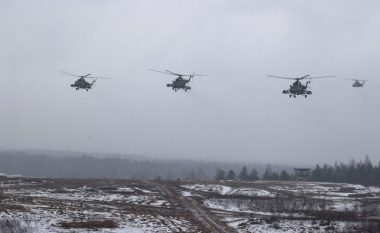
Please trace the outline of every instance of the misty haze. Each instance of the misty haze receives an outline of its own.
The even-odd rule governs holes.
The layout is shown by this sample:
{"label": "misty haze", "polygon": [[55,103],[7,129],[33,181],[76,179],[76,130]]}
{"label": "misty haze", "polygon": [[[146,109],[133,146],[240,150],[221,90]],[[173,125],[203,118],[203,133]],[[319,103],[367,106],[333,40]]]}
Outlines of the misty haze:
{"label": "misty haze", "polygon": [[108,233],[175,232],[257,232],[268,233],[290,232],[380,232],[380,2],[375,0],[268,1],[220,0],[138,0],[114,1],[0,0],[0,82],[1,119],[0,124],[0,233],[55,233],[100,232]]}

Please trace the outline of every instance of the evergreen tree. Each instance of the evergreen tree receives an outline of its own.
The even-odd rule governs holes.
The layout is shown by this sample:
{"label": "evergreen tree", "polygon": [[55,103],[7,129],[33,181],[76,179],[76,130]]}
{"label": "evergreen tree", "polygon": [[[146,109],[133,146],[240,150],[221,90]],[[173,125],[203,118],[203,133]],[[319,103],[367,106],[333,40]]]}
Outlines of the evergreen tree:
{"label": "evergreen tree", "polygon": [[200,167],[198,167],[197,176],[196,174],[197,180],[203,181],[201,180],[205,180],[205,176],[206,176],[202,168]]}
{"label": "evergreen tree", "polygon": [[244,166],[238,176],[239,180],[244,180],[242,181],[248,180],[248,172],[246,166]]}
{"label": "evergreen tree", "polygon": [[288,172],[284,170],[282,170],[280,174],[280,180],[285,181],[286,181],[290,180],[290,176]]}
{"label": "evergreen tree", "polygon": [[217,173],[215,179],[218,180],[225,180],[225,172],[223,170],[219,169],[218,168]]}
{"label": "evergreen tree", "polygon": [[254,180],[258,180],[259,179],[258,174],[258,173],[255,168],[252,168],[252,169],[248,176],[248,179],[254,181]]}
{"label": "evergreen tree", "polygon": [[373,174],[374,180],[373,184],[376,185],[380,185],[380,162],[379,160],[378,166],[374,168],[374,170]]}
{"label": "evergreen tree", "polygon": [[372,163],[367,154],[366,156],[363,165],[363,184],[367,185],[371,184],[372,173],[373,167]]}
{"label": "evergreen tree", "polygon": [[271,166],[268,164],[262,177],[263,180],[272,180],[273,171],[272,170]]}
{"label": "evergreen tree", "polygon": [[311,175],[312,173],[312,180],[317,181],[322,181],[322,170],[319,164],[317,164],[315,168],[312,172]]}
{"label": "evergreen tree", "polygon": [[349,163],[347,172],[346,176],[347,181],[345,182],[354,183],[355,183],[356,175],[356,164],[355,160],[351,159]]}
{"label": "evergreen tree", "polygon": [[278,172],[272,172],[270,179],[271,180],[279,180],[280,178],[280,176]]}
{"label": "evergreen tree", "polygon": [[317,164],[314,170],[312,170],[312,175],[311,177],[313,181],[338,182],[354,183],[366,185],[380,185],[380,162],[378,166],[374,166],[367,155],[364,160],[357,162],[354,160],[350,160],[347,164],[335,162],[334,166],[324,164],[322,168]]}
{"label": "evergreen tree", "polygon": [[234,171],[233,170],[229,170],[228,174],[226,178],[228,179],[226,180],[235,180],[236,179],[236,175]]}

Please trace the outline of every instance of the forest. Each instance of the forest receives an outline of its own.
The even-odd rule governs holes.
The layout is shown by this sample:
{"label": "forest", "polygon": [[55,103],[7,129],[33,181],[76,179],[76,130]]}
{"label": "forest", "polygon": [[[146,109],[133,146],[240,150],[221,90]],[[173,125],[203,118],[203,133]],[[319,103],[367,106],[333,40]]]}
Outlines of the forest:
{"label": "forest", "polygon": [[[236,180],[247,181],[264,180],[283,181],[296,180],[293,170],[296,167],[287,165],[276,165],[255,163],[233,162],[215,162],[180,160],[157,160],[144,158],[138,159],[134,157],[130,158],[104,154],[100,155],[83,154],[79,155],[65,155],[65,153],[54,154],[30,153],[15,151],[0,151],[0,173],[12,175],[18,175],[34,177],[69,178],[146,179],[178,180],[176,179],[200,181],[225,180]],[[333,164],[317,164],[311,168],[307,181],[326,182],[337,182],[368,185],[380,185],[380,163],[374,165],[367,155],[363,160],[356,161],[351,159],[348,163],[340,162],[336,162]]]}
{"label": "forest", "polygon": [[[307,180],[309,181],[324,182],[332,182],[347,183],[367,185],[380,185],[380,162],[375,166],[367,155],[364,160],[356,161],[352,159],[347,163],[337,162],[333,165],[325,164],[321,165],[317,164],[310,172],[310,174]],[[276,171],[272,169],[271,165],[267,165],[264,172],[260,178],[255,168],[252,168],[249,172],[246,166],[242,167],[239,173],[236,173],[232,168],[227,171],[219,169],[217,170],[215,178],[217,180],[241,180],[243,181],[264,180],[283,181],[296,180],[294,173],[289,172],[286,170]]]}

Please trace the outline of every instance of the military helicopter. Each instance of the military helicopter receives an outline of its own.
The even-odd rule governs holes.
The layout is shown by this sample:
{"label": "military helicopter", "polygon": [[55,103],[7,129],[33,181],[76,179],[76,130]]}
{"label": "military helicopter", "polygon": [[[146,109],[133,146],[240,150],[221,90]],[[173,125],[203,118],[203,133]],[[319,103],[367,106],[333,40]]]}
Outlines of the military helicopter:
{"label": "military helicopter", "polygon": [[354,82],[352,85],[352,87],[364,87],[365,82],[369,80],[350,79],[346,79],[349,80],[353,80]]}
{"label": "military helicopter", "polygon": [[[61,71],[61,74],[75,77],[79,77],[78,81],[77,79],[73,84],[69,85],[77,90],[81,89],[85,89],[87,91],[93,87],[97,79],[108,79],[110,78],[101,77],[97,77],[89,76],[92,74],[81,75],[77,75],[73,74],[63,71]],[[86,78],[91,79],[95,79],[91,82],[89,82],[85,80]]]}
{"label": "military helicopter", "polygon": [[[292,85],[291,84],[289,89],[285,90],[282,91],[283,94],[289,94],[289,98],[294,97],[294,98],[298,95],[303,95],[306,99],[307,97],[307,96],[312,94],[312,92],[307,88],[310,88],[309,84],[311,83],[311,79],[334,77],[336,76],[329,76],[313,77],[309,76],[311,75],[307,75],[297,78],[293,78],[270,75],[267,75],[268,77],[286,79],[295,80],[295,81]],[[303,80],[304,79],[309,79],[306,83],[306,85],[302,84],[303,83],[299,80]]]}
{"label": "military helicopter", "polygon": [[[167,84],[167,87],[171,87],[176,93],[179,89],[183,89],[186,93],[189,90],[191,90],[191,87],[187,85],[191,80],[193,77],[200,76],[209,76],[207,75],[199,74],[195,74],[195,72],[192,73],[194,74],[187,75],[176,73],[173,72],[168,70],[162,71],[150,69],[152,71],[166,74],[176,76],[178,77],[171,83]],[[190,77],[187,79],[183,77],[185,77]]]}

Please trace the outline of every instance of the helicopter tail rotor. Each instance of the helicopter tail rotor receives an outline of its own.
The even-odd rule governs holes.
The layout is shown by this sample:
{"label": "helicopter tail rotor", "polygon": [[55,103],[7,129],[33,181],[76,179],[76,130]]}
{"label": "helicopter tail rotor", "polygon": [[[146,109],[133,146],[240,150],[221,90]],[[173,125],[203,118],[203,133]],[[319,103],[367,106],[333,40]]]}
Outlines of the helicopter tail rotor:
{"label": "helicopter tail rotor", "polygon": [[309,78],[309,79],[306,83],[306,88],[310,88],[311,80],[311,78]]}
{"label": "helicopter tail rotor", "polygon": [[191,81],[195,74],[195,71],[193,71],[193,72],[189,77],[189,81]]}
{"label": "helicopter tail rotor", "polygon": [[91,83],[91,87],[93,87],[95,84],[97,80],[98,79],[94,79]]}

